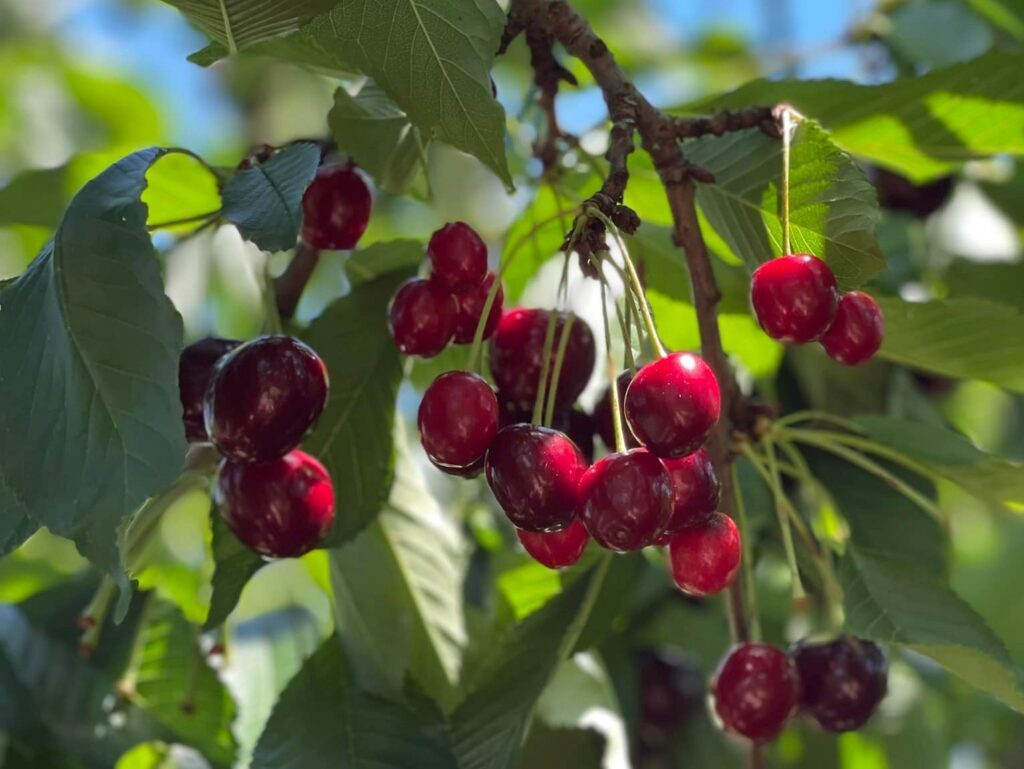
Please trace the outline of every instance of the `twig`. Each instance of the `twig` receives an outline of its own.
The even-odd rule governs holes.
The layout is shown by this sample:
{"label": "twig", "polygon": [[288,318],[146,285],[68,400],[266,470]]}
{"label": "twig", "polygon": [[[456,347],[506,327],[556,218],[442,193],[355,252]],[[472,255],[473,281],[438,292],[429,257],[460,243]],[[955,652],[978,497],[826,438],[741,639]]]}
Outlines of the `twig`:
{"label": "twig", "polygon": [[295,248],[293,257],[282,274],[275,279],[274,284],[275,299],[279,316],[283,319],[291,318],[294,314],[304,289],[314,270],[319,260],[319,250],[309,245],[300,238]]}
{"label": "twig", "polygon": [[556,101],[560,83],[564,82],[577,86],[577,80],[573,74],[559,63],[554,54],[554,38],[548,31],[536,26],[531,26],[526,29],[526,42],[530,51],[531,65],[534,72],[534,82],[537,87],[537,102],[546,119],[546,125],[543,137],[538,139],[534,147],[534,154],[542,163],[545,177],[557,173],[560,152],[558,142],[566,136],[557,122]]}

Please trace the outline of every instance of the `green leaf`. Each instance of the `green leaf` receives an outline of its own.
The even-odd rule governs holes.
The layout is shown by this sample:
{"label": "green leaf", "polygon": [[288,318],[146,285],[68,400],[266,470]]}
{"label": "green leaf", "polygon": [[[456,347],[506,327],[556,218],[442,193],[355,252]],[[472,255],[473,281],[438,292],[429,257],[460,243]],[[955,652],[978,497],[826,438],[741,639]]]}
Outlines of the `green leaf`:
{"label": "green leaf", "polygon": [[0,225],[18,224],[43,227],[49,229],[55,228],[60,222],[61,214],[67,199],[68,164],[51,168],[27,170],[17,175],[0,190]]}
{"label": "green leaf", "polygon": [[900,644],[931,658],[951,672],[978,688],[989,692],[1016,710],[1024,712],[1024,695],[1021,688],[1021,673],[1001,642],[991,631],[980,616],[931,573],[893,557],[858,548],[850,548],[847,558],[843,561],[840,576],[845,591],[846,630],[855,635],[879,641]]}
{"label": "green leaf", "polygon": [[182,467],[186,449],[177,388],[177,361],[182,343],[182,320],[164,293],[159,266],[145,228],[146,208],[140,201],[147,168],[167,150],[149,149],[124,158],[84,187],[72,201],[55,236],[21,277],[0,289],[0,402],[6,404],[0,415],[0,517],[27,514],[57,534],[74,538],[83,554],[111,573],[119,573],[116,531],[123,518],[176,479]]}
{"label": "green leaf", "polygon": [[[790,199],[792,251],[799,253],[811,253],[828,261],[844,291],[861,285],[884,268],[884,260],[873,233],[879,217],[875,190],[852,159],[833,144],[828,135],[813,121],[801,121],[794,132],[791,158]],[[782,143],[754,129],[715,137],[706,137],[687,143],[687,159],[715,173],[716,183],[698,186],[698,203],[710,224],[751,271],[764,261],[782,253],[781,197]]]}
{"label": "green leaf", "polygon": [[337,0],[164,0],[177,8],[194,24],[231,53],[257,42],[280,36],[298,29],[300,25],[333,6]]}
{"label": "green leaf", "polygon": [[212,578],[212,592],[208,616],[203,628],[207,630],[221,626],[237,604],[244,587],[252,576],[263,566],[264,562],[261,557],[243,545],[228,528],[218,510],[211,510],[210,524],[212,531],[212,548],[214,563],[214,572]]}
{"label": "green leaf", "polygon": [[223,217],[235,224],[244,238],[253,242],[263,250],[272,252],[286,250],[294,247],[302,222],[301,204],[304,191],[315,175],[320,159],[320,148],[313,143],[298,143],[282,149],[264,162],[237,172],[225,183],[223,194]]}

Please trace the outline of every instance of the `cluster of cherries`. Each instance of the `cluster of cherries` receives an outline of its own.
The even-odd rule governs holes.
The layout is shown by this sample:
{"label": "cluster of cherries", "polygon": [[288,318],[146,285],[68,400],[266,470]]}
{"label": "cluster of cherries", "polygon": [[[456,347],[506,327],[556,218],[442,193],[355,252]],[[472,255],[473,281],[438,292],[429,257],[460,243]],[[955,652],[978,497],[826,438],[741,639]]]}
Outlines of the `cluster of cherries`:
{"label": "cluster of cherries", "polygon": [[867,293],[853,291],[840,295],[833,272],[823,260],[807,253],[781,256],[763,263],[753,273],[750,286],[751,302],[756,317],[763,330],[771,337],[780,341],[800,344],[818,341],[831,358],[846,365],[857,365],[870,359],[881,346],[885,329],[882,314],[877,302]]}

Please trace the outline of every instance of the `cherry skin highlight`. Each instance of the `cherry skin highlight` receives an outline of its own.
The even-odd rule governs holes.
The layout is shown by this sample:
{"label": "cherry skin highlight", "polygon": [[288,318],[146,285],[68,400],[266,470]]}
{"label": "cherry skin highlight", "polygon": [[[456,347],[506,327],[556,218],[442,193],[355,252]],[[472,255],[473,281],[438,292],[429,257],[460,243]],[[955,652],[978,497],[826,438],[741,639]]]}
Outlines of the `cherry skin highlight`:
{"label": "cherry skin highlight", "polygon": [[777,257],[762,264],[753,272],[750,287],[751,304],[756,318],[767,335],[782,342],[803,343],[819,340],[825,333],[835,317],[839,302],[837,285],[832,271],[824,261],[807,253]]}
{"label": "cherry skin highlight", "polygon": [[299,340],[286,336],[265,336],[246,342],[223,357],[218,364],[204,399],[204,420],[210,439],[221,453],[233,460],[244,462],[260,462],[280,457],[295,448],[320,416],[327,402],[329,383],[325,364],[315,351]]}
{"label": "cherry skin highlight", "polygon": [[666,459],[662,461],[671,478],[673,487],[673,512],[672,517],[666,529],[667,534],[676,533],[688,525],[697,522],[716,511],[720,501],[721,485],[706,449],[702,448],[691,454],[675,459]]}
{"label": "cherry skin highlight", "polygon": [[792,647],[791,654],[799,673],[802,689],[801,703],[804,711],[813,717],[824,730],[838,733],[857,729],[866,723],[886,694],[888,667],[884,653],[875,643],[849,636],[845,636],[828,643],[799,642]]}
{"label": "cherry skin highlight", "polygon": [[[595,429],[609,451],[616,451],[611,403],[610,386],[605,388],[604,392],[594,408],[593,417]],[[626,449],[636,448],[640,445],[630,430],[625,420],[625,416],[621,412],[628,386],[632,379],[632,372],[623,370],[618,376],[616,380],[625,444]]]}
{"label": "cherry skin highlight", "polygon": [[[480,285],[454,293],[457,305],[454,338],[455,344],[468,344],[472,342],[480,318],[483,312],[487,297],[496,277],[495,272],[488,272]],[[503,288],[499,286],[486,322],[484,326],[483,339],[489,339],[493,334],[502,315],[504,296]]]}
{"label": "cherry skin highlight", "polygon": [[452,339],[455,330],[457,307],[455,296],[431,281],[420,279],[412,279],[401,286],[396,293],[389,308],[389,328],[395,344],[403,354],[416,355],[427,358],[435,356],[444,350]]}
{"label": "cherry skin highlight", "polygon": [[858,291],[853,291],[841,296],[834,321],[820,341],[828,356],[841,363],[852,366],[865,362],[875,354],[881,346],[884,334],[884,322],[881,310],[876,301],[868,294]]}
{"label": "cherry skin highlight", "polygon": [[281,558],[301,556],[319,544],[330,528],[335,516],[335,500],[332,482],[325,468],[313,457],[300,450],[294,450],[282,457],[261,463],[242,463],[224,460],[221,464],[215,495],[221,515],[236,537],[251,550],[266,556]]}
{"label": "cherry skin highlight", "polygon": [[450,292],[464,291],[478,286],[487,274],[487,252],[486,245],[477,233],[468,225],[462,222],[452,222],[434,232],[429,242],[427,250],[433,269],[431,279]]}
{"label": "cherry skin highlight", "polygon": [[476,374],[464,371],[451,371],[438,376],[425,392],[418,411],[418,424],[421,443],[430,461],[440,468],[466,469],[481,461],[498,430],[499,414],[498,402],[490,385]]}
{"label": "cherry skin highlight", "polygon": [[236,340],[208,337],[185,347],[180,356],[178,378],[180,397],[183,409],[183,420],[187,440],[191,443],[204,442],[208,440],[203,414],[203,400],[214,371],[216,363],[226,354],[242,343]]}
{"label": "cherry skin highlight", "polygon": [[552,532],[538,533],[517,529],[516,534],[527,553],[536,561],[551,569],[561,569],[575,564],[581,557],[590,538],[581,521],[576,517],[564,530]]}
{"label": "cherry skin highlight", "polygon": [[684,593],[696,597],[712,595],[722,591],[733,581],[741,562],[741,544],[739,531],[731,518],[717,512],[680,530],[669,540],[669,556],[672,576],[675,583]]}
{"label": "cherry skin highlight", "polygon": [[726,730],[740,735],[755,742],[770,741],[779,735],[798,705],[800,693],[800,683],[795,666],[786,654],[773,646],[759,643],[743,643],[732,648],[722,662],[712,683],[712,698],[714,710]]}
{"label": "cherry skin highlight", "polygon": [[720,392],[716,376],[702,359],[690,353],[677,352],[646,365],[637,372],[627,390],[624,402],[624,411],[629,428],[642,445],[658,456],[664,458],[674,458],[684,456],[698,450],[720,418]]}
{"label": "cherry skin highlight", "polygon": [[369,187],[361,174],[352,166],[323,166],[305,192],[302,199],[303,221],[301,237],[307,243],[317,249],[353,249],[365,231],[369,220],[372,206],[372,198]]}

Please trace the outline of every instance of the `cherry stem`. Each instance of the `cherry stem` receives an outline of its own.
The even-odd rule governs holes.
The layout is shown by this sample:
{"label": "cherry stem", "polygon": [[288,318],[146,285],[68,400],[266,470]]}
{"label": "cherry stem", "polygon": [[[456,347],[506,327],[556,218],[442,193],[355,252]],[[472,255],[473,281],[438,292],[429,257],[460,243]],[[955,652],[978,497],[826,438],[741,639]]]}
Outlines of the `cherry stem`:
{"label": "cherry stem", "polygon": [[148,626],[151,612],[150,593],[142,594],[143,607],[133,640],[128,664],[124,672],[115,684],[115,689],[120,696],[125,699],[132,699],[135,695],[145,647],[146,635],[146,630]]}
{"label": "cherry stem", "polygon": [[149,232],[192,223],[201,223],[200,227],[205,227],[210,223],[217,220],[220,216],[222,210],[217,210],[172,220],[165,221],[153,224],[147,224],[146,228]]}
{"label": "cherry stem", "polygon": [[790,163],[792,136],[793,132],[792,111],[788,106],[782,106],[781,111],[782,133],[782,156],[783,160],[782,177],[782,217],[783,243],[783,253],[787,255],[791,253],[790,200]]}
{"label": "cherry stem", "polygon": [[533,424],[543,424],[542,420],[544,409],[546,387],[551,361],[551,354],[554,343],[554,337],[557,318],[557,312],[549,312],[542,355],[542,369],[538,381],[532,418]]}
{"label": "cherry stem", "polygon": [[611,409],[613,430],[615,442],[615,449],[617,453],[625,453],[627,449],[622,422],[622,415],[618,390],[618,373],[611,345],[611,337],[607,306],[607,280],[604,274],[603,267],[603,259],[599,269],[601,288],[601,298],[602,316],[606,350],[607,371],[609,383],[609,404]]}
{"label": "cherry stem", "polygon": [[811,410],[804,410],[791,413],[775,420],[772,427],[779,428],[800,422],[815,421],[821,421],[835,424],[853,432],[863,434],[865,430],[851,420],[826,412]]}
{"label": "cherry stem", "polygon": [[544,415],[544,424],[550,426],[553,422],[554,411],[556,403],[557,390],[572,326],[576,317],[570,313],[561,331],[559,339],[547,395],[547,403]]}
{"label": "cherry stem", "polygon": [[[625,363],[632,373],[636,371],[636,363],[632,348],[633,332],[633,316],[641,314],[637,308],[632,290],[625,270],[610,259],[605,259],[604,264],[610,264],[622,280],[624,291],[623,303],[626,311],[626,317],[624,322],[618,303],[614,303],[621,327],[622,327],[625,344]],[[642,342],[638,331],[638,347]]]}
{"label": "cherry stem", "polygon": [[118,588],[113,579],[108,576],[104,576],[93,596],[79,618],[78,622],[83,631],[79,641],[79,652],[84,657],[89,657],[94,652],[98,645],[103,626]]}
{"label": "cherry stem", "polygon": [[319,250],[308,244],[300,237],[296,244],[292,258],[282,274],[273,281],[274,297],[276,304],[278,316],[282,318],[291,318],[295,313],[305,287],[312,275],[319,260]]}
{"label": "cherry stem", "polygon": [[751,532],[748,524],[745,501],[739,479],[737,466],[734,462],[731,467],[732,480],[735,497],[735,505],[741,536],[741,560],[746,604],[746,612],[750,622],[750,638],[755,642],[761,640],[761,630],[757,596],[755,587],[754,572],[755,565],[753,560]]}

